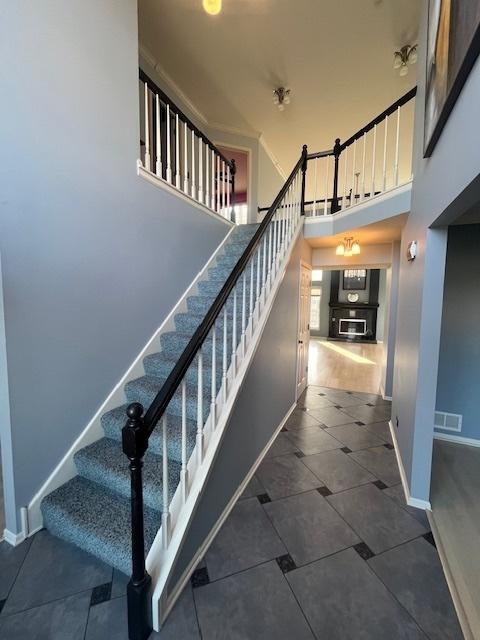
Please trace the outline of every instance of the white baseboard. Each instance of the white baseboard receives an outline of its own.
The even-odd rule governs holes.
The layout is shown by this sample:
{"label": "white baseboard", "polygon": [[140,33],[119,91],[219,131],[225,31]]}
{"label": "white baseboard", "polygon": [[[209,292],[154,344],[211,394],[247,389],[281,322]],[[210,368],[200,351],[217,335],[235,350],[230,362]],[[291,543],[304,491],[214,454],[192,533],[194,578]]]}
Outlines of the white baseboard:
{"label": "white baseboard", "polygon": [[480,439],[476,439],[459,436],[447,434],[440,433],[435,431],[434,434],[434,439],[436,439],[464,445],[476,447],[480,447]]}
{"label": "white baseboard", "polygon": [[164,619],[168,616],[189,580],[195,569],[205,555],[220,529],[255,473],[258,467],[290,416],[296,406],[294,402],[285,415],[283,419],[253,465],[248,473],[233,495],[219,518],[199,548],[182,575],[171,595],[169,596],[164,613]]}
{"label": "white baseboard", "polygon": [[420,509],[431,511],[431,505],[429,501],[416,498],[411,496],[406,476],[405,470],[398,445],[396,435],[392,421],[390,419],[389,424],[392,439],[394,444],[394,448],[399,469],[402,485],[404,492],[407,505]]}
{"label": "white baseboard", "polygon": [[159,339],[161,334],[175,329],[174,317],[178,312],[187,311],[186,298],[199,292],[197,284],[207,271],[214,263],[217,256],[236,227],[232,225],[230,230],[206,263],[198,273],[167,316],[123,375],[89,422],[45,481],[28,505],[28,514],[25,520],[27,527],[25,531],[25,536],[31,536],[44,526],[40,507],[43,498],[72,478],[77,474],[73,456],[77,451],[102,438],[104,434],[100,419],[103,414],[116,407],[120,406],[126,402],[124,391],[125,384],[129,381],[144,375],[143,360],[147,355],[159,351]]}
{"label": "white baseboard", "polygon": [[12,546],[17,546],[23,542],[26,538],[25,533],[22,531],[17,534],[12,532],[7,529],[4,529],[3,534],[3,538],[6,542]]}

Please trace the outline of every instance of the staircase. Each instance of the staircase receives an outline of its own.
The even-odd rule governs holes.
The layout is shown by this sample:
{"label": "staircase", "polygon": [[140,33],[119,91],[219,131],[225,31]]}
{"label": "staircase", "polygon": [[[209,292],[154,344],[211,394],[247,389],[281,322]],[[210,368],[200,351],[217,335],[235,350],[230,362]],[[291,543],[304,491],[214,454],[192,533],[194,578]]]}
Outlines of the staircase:
{"label": "staircase", "polygon": [[[77,452],[74,459],[78,475],[44,498],[41,507],[45,527],[53,534],[74,544],[127,574],[131,573],[131,532],[130,475],[126,458],[122,450],[122,430],[126,422],[126,410],[128,403],[137,402],[148,408],[158,393],[253,236],[259,225],[241,225],[234,229],[214,265],[208,271],[208,277],[198,283],[198,294],[187,299],[187,312],[178,313],[174,318],[176,330],[160,335],[159,352],[146,356],[143,362],[145,375],[126,384],[124,390],[127,403],[104,414],[101,420],[105,436]],[[163,437],[160,428],[156,428],[149,439],[149,449],[144,458],[144,520],[145,546],[147,553],[161,525],[162,520],[164,485]],[[179,389],[169,404],[167,416],[168,494],[171,500],[180,482],[182,463],[182,397]],[[195,446],[197,427],[197,389],[198,369],[195,361],[186,373],[186,453],[189,458]],[[210,399],[207,392],[211,387],[212,375],[211,357],[213,344],[210,337],[203,345],[205,360],[203,371],[205,395],[203,405],[204,420],[210,412]],[[233,351],[229,348],[225,355],[221,348],[216,350],[216,389],[221,388],[225,365],[229,367]],[[227,341],[230,346],[233,339],[232,324],[233,300],[227,303]],[[236,343],[241,339],[241,314],[237,317]],[[217,332],[223,336],[224,316],[217,320]],[[236,293],[242,296],[244,284],[240,284]],[[250,294],[250,284],[246,284],[246,294]]]}

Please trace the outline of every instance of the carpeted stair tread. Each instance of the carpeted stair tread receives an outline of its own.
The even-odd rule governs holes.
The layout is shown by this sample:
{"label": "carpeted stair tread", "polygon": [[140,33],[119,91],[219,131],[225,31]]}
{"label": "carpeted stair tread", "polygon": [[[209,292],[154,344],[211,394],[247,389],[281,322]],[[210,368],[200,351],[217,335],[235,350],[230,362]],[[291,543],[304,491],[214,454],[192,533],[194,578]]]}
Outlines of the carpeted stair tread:
{"label": "carpeted stair tread", "polygon": [[[82,476],[101,485],[105,488],[118,493],[126,498],[130,497],[130,475],[128,461],[119,442],[108,438],[103,438],[76,452],[74,459],[78,473]],[[143,476],[143,492],[145,504],[153,509],[162,510],[163,504],[163,458],[149,450],[144,455]],[[169,495],[171,499],[179,481],[181,464],[173,460],[169,460],[168,469],[168,477]]]}
{"label": "carpeted stair tread", "polygon": [[[125,404],[110,411],[104,414],[101,419],[102,426],[107,437],[121,442],[122,436],[122,429],[125,425],[126,421],[126,409],[128,405]],[[179,416],[167,413],[167,443],[168,461],[173,460],[181,463],[181,428],[182,424]],[[163,445],[162,422],[159,422],[151,434],[149,441],[149,451],[158,455],[163,455]],[[187,457],[189,457],[195,445],[197,425],[196,420],[187,420]]]}
{"label": "carpeted stair tread", "polygon": [[[125,573],[131,574],[131,519],[130,500],[112,492],[80,476],[76,476],[43,499],[41,507],[45,527],[54,535],[72,543]],[[161,525],[161,512],[144,507],[145,540],[146,552],[150,549],[156,534]]]}
{"label": "carpeted stair tread", "polygon": [[[155,376],[164,383],[170,373],[177,362],[177,358],[171,357],[162,352],[158,352],[145,357],[143,362],[145,371],[147,375]],[[209,389],[212,381],[212,367],[211,365],[212,359],[205,357],[203,361],[202,374],[203,372],[203,385]],[[198,384],[198,362],[196,358],[186,373],[186,380],[188,385],[193,387]],[[221,379],[221,370],[217,369],[216,374],[217,390]]]}

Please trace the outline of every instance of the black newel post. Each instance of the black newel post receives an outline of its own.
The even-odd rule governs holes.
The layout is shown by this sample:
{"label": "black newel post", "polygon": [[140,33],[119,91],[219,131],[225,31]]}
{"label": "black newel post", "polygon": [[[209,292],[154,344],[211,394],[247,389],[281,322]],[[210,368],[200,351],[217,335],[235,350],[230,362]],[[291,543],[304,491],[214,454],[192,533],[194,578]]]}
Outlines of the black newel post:
{"label": "black newel post", "polygon": [[305,215],[305,191],[306,175],[308,160],[307,146],[305,143],[302,148],[302,159],[303,157],[301,168],[302,173],[301,196],[301,215]]}
{"label": "black newel post", "polygon": [[336,138],[333,150],[334,156],[334,173],[333,192],[331,208],[331,214],[336,213],[340,209],[339,205],[338,192],[338,183],[339,163],[339,159],[341,152],[340,138]]}
{"label": "black newel post", "polygon": [[151,622],[150,589],[151,579],[145,569],[145,555],[142,476],[143,457],[148,447],[148,439],[143,418],[143,406],[138,403],[131,403],[127,409],[128,420],[122,431],[122,445],[123,451],[130,461],[131,491],[131,522],[132,530],[131,534],[132,548],[132,575],[127,587],[128,623],[129,640],[146,640],[152,632]]}
{"label": "black newel post", "polygon": [[231,162],[231,216],[231,220],[232,222],[236,222],[236,220],[234,220],[235,209],[235,182],[236,166],[235,159],[232,159]]}

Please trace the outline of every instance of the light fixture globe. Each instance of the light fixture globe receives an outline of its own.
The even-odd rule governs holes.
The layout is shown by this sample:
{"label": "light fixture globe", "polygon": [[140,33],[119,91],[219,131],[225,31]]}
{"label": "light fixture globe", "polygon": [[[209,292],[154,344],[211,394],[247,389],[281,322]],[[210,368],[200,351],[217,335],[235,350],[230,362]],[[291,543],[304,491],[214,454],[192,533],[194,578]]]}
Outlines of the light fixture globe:
{"label": "light fixture globe", "polygon": [[345,246],[343,242],[339,244],[338,244],[336,248],[336,255],[341,256],[345,255]]}
{"label": "light fixture globe", "polygon": [[400,69],[399,74],[401,77],[405,77],[408,73],[408,67],[406,64],[402,64],[402,65]]}
{"label": "light fixture globe", "polygon": [[360,254],[360,245],[358,241],[354,241],[351,248],[352,252],[353,255],[357,255]]}
{"label": "light fixture globe", "polygon": [[205,12],[212,16],[217,15],[221,12],[222,6],[222,0],[202,0],[202,5]]}

